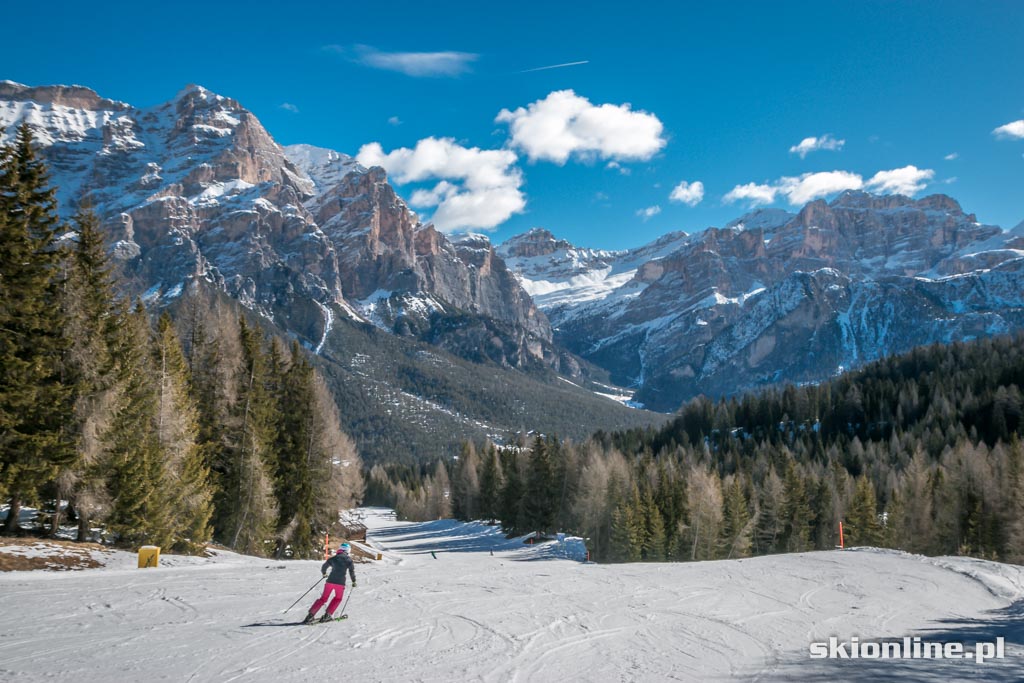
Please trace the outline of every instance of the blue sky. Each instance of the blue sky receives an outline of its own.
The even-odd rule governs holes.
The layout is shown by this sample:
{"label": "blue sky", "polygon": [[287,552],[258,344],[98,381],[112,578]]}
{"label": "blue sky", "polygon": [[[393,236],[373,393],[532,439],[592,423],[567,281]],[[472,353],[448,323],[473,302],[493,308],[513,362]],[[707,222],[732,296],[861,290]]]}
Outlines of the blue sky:
{"label": "blue sky", "polygon": [[983,221],[1011,227],[1024,219],[1024,122],[1024,66],[1024,2],[906,2],[558,3],[427,3],[422,2],[159,4],[16,3],[4,10],[10,30],[0,45],[0,77],[28,84],[78,83],[142,108],[168,100],[187,83],[198,83],[249,107],[281,144],[306,142],[385,163],[402,195],[449,228],[482,227],[496,241],[538,225],[578,244],[606,248],[634,247],[670,230],[692,231],[725,223],[757,203],[795,210],[791,203],[846,187],[949,193]]}

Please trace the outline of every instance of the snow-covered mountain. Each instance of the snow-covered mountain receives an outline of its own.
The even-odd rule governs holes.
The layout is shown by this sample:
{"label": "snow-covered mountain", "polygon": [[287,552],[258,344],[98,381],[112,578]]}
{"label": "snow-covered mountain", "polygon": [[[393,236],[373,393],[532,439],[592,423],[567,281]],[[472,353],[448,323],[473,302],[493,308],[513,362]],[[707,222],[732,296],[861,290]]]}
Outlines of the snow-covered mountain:
{"label": "snow-covered mountain", "polygon": [[0,141],[10,138],[21,122],[31,127],[49,162],[62,216],[69,217],[86,201],[100,216],[126,272],[150,301],[167,301],[194,280],[207,281],[319,349],[335,316],[371,322],[396,333],[423,339],[461,355],[484,358],[512,367],[546,364],[571,373],[578,365],[552,347],[550,325],[488,245],[459,246],[418,218],[394,192],[381,168],[363,168],[342,153],[301,144],[283,149],[239,102],[190,85],[167,103],[146,110],[109,100],[81,86],[29,87],[6,81],[0,83]]}
{"label": "snow-covered mountain", "polygon": [[980,223],[948,196],[935,195],[919,199],[848,192],[830,202],[812,201],[797,214],[766,208],[692,235],[675,231],[635,250],[607,251],[574,246],[538,228],[494,248],[484,235],[451,238],[422,223],[390,185],[382,168],[364,168],[340,152],[300,144],[283,149],[239,102],[191,85],[166,104],[141,110],[78,86],[30,87],[0,82],[0,123],[6,140],[21,121],[33,127],[50,165],[65,217],[87,200],[101,216],[118,259],[135,290],[154,302],[172,301],[190,282],[209,282],[319,350],[330,349],[331,328],[339,319],[370,323],[395,335],[421,340],[466,358],[517,368],[547,367],[573,377],[588,371],[580,356],[609,371],[613,383],[636,388],[635,401],[668,412],[694,394],[731,394],[770,383],[819,381],[845,368],[924,343],[966,339],[1024,328],[1024,223],[1008,232]]}
{"label": "snow-covered mountain", "polygon": [[555,319],[564,306],[573,307],[581,303],[601,301],[613,294],[623,296],[622,287],[633,279],[639,266],[649,261],[671,253],[685,243],[688,237],[684,232],[669,233],[650,244],[632,250],[614,251],[579,248],[563,240],[557,240],[547,229],[535,228],[528,232],[505,241],[496,250],[539,306]]}
{"label": "snow-covered mountain", "polygon": [[831,202],[813,201],[795,215],[780,210],[759,210],[730,222],[725,229],[711,228],[689,237],[677,232],[639,249],[611,253],[577,248],[539,230],[511,239],[498,249],[551,320],[557,342],[609,371],[617,383],[638,388],[635,400],[657,410],[671,410],[695,394],[723,395],[778,382],[816,382],[850,367],[922,344],[963,340],[1024,329],[1024,236],[980,223],[948,196],[934,195],[919,200],[849,191]]}

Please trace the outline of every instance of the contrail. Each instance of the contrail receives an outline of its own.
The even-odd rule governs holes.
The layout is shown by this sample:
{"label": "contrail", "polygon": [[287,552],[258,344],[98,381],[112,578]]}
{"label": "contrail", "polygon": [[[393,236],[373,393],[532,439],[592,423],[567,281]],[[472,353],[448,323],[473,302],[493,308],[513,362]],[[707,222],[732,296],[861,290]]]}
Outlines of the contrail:
{"label": "contrail", "polygon": [[588,64],[590,60],[585,60],[583,61],[579,61],[567,63],[546,66],[524,70],[518,73],[526,73],[559,68]]}

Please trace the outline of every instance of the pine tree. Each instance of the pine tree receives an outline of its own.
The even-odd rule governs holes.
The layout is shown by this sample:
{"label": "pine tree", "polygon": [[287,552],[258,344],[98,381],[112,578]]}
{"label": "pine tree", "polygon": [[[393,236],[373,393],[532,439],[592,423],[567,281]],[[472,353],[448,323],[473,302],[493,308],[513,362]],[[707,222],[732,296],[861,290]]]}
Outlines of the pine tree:
{"label": "pine tree", "polygon": [[353,441],[342,429],[341,414],[333,395],[321,374],[315,373],[313,381],[314,411],[314,436],[311,466],[315,469],[312,479],[314,483],[316,506],[316,513],[313,521],[318,533],[337,521],[340,510],[353,507],[363,500],[365,489],[362,460]]}
{"label": "pine tree", "polygon": [[556,491],[552,465],[545,440],[538,436],[534,442],[528,462],[527,477],[524,510],[527,526],[529,530],[545,533],[552,529],[557,508]]}
{"label": "pine tree", "polygon": [[1016,435],[1009,444],[1007,481],[1005,482],[1007,493],[1007,536],[1004,560],[1017,564],[1024,562],[1024,444]]}
{"label": "pine tree", "polygon": [[317,502],[315,480],[317,475],[314,428],[315,410],[313,391],[314,370],[302,357],[298,345],[293,343],[290,366],[286,369],[282,351],[275,339],[271,344],[268,366],[269,381],[265,384],[277,404],[274,412],[277,418],[274,454],[274,487],[278,510],[276,557],[284,557],[289,548],[294,557],[309,557],[314,545],[313,522]]}
{"label": "pine tree", "polygon": [[502,529],[509,536],[518,535],[526,531],[526,522],[523,510],[525,488],[520,471],[517,452],[511,449],[502,451],[502,470],[504,482],[501,490],[500,501],[500,514]]}
{"label": "pine tree", "polygon": [[480,485],[480,513],[481,517],[493,523],[499,516],[499,497],[501,490],[500,467],[497,451],[492,444],[488,444],[484,452],[481,472],[479,477]]}
{"label": "pine tree", "polygon": [[472,442],[467,441],[462,444],[459,458],[455,466],[454,479],[452,483],[452,499],[453,513],[456,519],[467,521],[478,519],[480,503],[480,485],[479,476],[480,460]]}
{"label": "pine tree", "polygon": [[427,479],[427,519],[433,520],[442,519],[447,519],[451,517],[451,509],[450,492],[451,488],[450,479],[444,462],[439,460],[435,466],[433,475]]}
{"label": "pine tree", "polygon": [[754,546],[757,554],[767,554],[778,552],[778,545],[783,523],[781,517],[784,498],[784,486],[772,467],[762,484],[757,517],[754,532]]}
{"label": "pine tree", "polygon": [[69,500],[70,509],[78,518],[78,541],[88,541],[91,527],[90,520],[110,505],[104,494],[103,474],[98,466],[102,450],[99,437],[109,423],[115,384],[115,367],[113,351],[116,345],[118,316],[114,296],[113,280],[98,219],[91,210],[83,209],[76,214],[77,242],[71,258],[64,300],[70,347],[65,365],[65,378],[75,383],[74,423],[76,442],[76,459],[58,476],[58,495]]}
{"label": "pine tree", "polygon": [[734,475],[725,490],[723,504],[722,543],[726,559],[745,557],[750,555],[752,525],[749,511],[741,480],[739,476]]}
{"label": "pine tree", "polygon": [[658,471],[658,479],[654,496],[655,502],[663,517],[666,529],[666,546],[670,559],[682,559],[680,531],[689,525],[689,512],[685,486],[678,479],[677,471],[666,466],[663,462],[659,460]]}
{"label": "pine tree", "polygon": [[164,472],[160,441],[157,429],[158,403],[157,389],[153,380],[155,374],[150,352],[150,329],[144,308],[139,302],[132,312],[122,312],[118,345],[114,352],[117,363],[117,394],[114,400],[114,414],[107,429],[101,438],[104,445],[103,463],[112,507],[107,521],[109,530],[116,534],[120,543],[132,547],[147,544],[169,547],[173,541],[172,518],[169,495],[164,485]]}
{"label": "pine tree", "polygon": [[878,520],[876,498],[873,485],[867,477],[863,475],[857,479],[855,493],[847,510],[844,526],[847,546],[859,545],[878,546],[882,540],[881,530]]}
{"label": "pine tree", "polygon": [[815,549],[822,550],[833,549],[838,543],[837,537],[838,519],[835,512],[835,501],[829,482],[826,478],[821,478],[816,485],[812,505],[814,511],[813,516],[812,542]]}
{"label": "pine tree", "polygon": [[186,552],[200,552],[211,535],[212,497],[213,493],[208,469],[198,438],[198,412],[189,393],[189,376],[187,362],[170,318],[166,313],[159,319],[154,362],[157,381],[157,438],[164,470],[160,485],[166,493],[173,516],[173,541],[175,549]]}
{"label": "pine tree", "polygon": [[198,411],[198,441],[204,463],[209,470],[214,496],[213,522],[214,536],[222,542],[230,543],[233,530],[229,528],[236,510],[239,486],[237,467],[239,461],[237,445],[242,416],[237,408],[241,386],[243,354],[237,317],[220,302],[211,298],[199,287],[190,287],[187,293],[188,298],[183,337],[190,374],[191,394]]}
{"label": "pine tree", "polygon": [[627,562],[638,561],[642,558],[643,542],[645,533],[642,512],[638,510],[634,500],[623,500],[615,506],[611,514],[610,546],[608,555],[610,560],[618,562]]}
{"label": "pine tree", "polygon": [[721,536],[722,516],[722,501],[721,482],[716,472],[707,470],[700,466],[693,466],[690,470],[687,480],[687,498],[690,503],[691,515],[691,523],[688,530],[691,560],[703,560],[716,559],[718,554],[718,542]]}
{"label": "pine tree", "polygon": [[242,353],[242,364],[237,386],[237,400],[233,409],[234,436],[228,451],[229,457],[217,506],[219,512],[223,515],[220,528],[228,545],[239,552],[256,555],[265,555],[268,551],[267,544],[272,536],[277,511],[273,493],[272,471],[274,456],[272,449],[275,438],[275,408],[272,397],[266,392],[267,362],[262,347],[262,335],[239,318],[239,337]]}
{"label": "pine tree", "polygon": [[787,552],[802,552],[808,550],[810,546],[811,525],[813,520],[804,482],[793,461],[788,460],[784,482],[784,492],[781,516],[782,526],[782,544]]}
{"label": "pine tree", "polygon": [[74,460],[73,434],[68,427],[74,404],[73,386],[64,380],[63,368],[68,346],[60,299],[61,283],[60,263],[62,254],[56,242],[58,223],[54,191],[48,187],[48,171],[37,155],[29,125],[20,126],[13,145],[0,149],[0,490],[5,491],[10,505],[5,527],[6,532],[17,531],[22,504],[37,499],[41,487],[51,481]]}
{"label": "pine tree", "polygon": [[664,561],[667,557],[666,533],[663,519],[649,492],[643,496],[642,507],[645,526],[645,530],[642,547],[642,556],[645,561]]}

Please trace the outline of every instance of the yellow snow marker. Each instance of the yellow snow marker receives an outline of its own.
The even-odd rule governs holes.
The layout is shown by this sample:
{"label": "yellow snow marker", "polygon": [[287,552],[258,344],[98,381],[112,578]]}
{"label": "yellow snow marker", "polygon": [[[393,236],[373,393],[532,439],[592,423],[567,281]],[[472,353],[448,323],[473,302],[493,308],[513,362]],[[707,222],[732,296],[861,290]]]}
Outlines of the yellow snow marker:
{"label": "yellow snow marker", "polygon": [[156,546],[143,546],[139,549],[138,558],[138,568],[142,568],[157,567],[159,563],[160,547]]}

